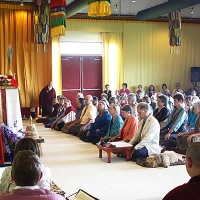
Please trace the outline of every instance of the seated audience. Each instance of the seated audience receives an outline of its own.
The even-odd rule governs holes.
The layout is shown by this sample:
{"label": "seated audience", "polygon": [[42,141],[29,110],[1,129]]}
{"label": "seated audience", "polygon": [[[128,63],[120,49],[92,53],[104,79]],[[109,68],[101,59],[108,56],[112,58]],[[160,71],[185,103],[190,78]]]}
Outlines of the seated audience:
{"label": "seated audience", "polygon": [[10,193],[8,193],[0,195],[0,200],[33,200],[37,199],[44,200],[64,200],[65,198],[46,189],[40,188],[37,184],[40,180],[42,177],[42,167],[38,155],[30,150],[24,150],[19,152],[18,152],[15,157],[12,164],[12,169],[11,178],[14,182],[16,186]]}
{"label": "seated audience", "polygon": [[115,96],[119,102],[120,97],[119,90],[115,90]]}
{"label": "seated audience", "polygon": [[94,144],[98,143],[100,139],[100,138],[105,136],[107,132],[111,122],[111,116],[109,112],[108,111],[107,106],[105,101],[101,100],[98,105],[98,114],[96,118],[95,117],[95,122],[91,124],[91,126],[89,130],[87,131],[82,131],[81,136],[80,134],[80,139],[86,142],[91,142]]}
{"label": "seated audience", "polygon": [[117,98],[115,97],[111,97],[109,101],[109,104],[118,104],[119,106],[119,102]]}
{"label": "seated audience", "polygon": [[101,100],[105,101],[107,106],[107,110],[109,107],[108,97],[107,94],[103,93],[101,95]]}
{"label": "seated audience", "polygon": [[162,88],[160,92],[164,95],[166,92],[169,93],[171,92],[167,89],[167,85],[164,83],[163,85],[162,83]]}
{"label": "seated audience", "polygon": [[[22,138],[16,145],[14,155],[16,156],[18,152],[25,150],[30,150],[33,152],[35,152],[40,158],[40,152],[38,144],[34,139],[30,138]],[[12,166],[8,166],[4,171],[1,178],[0,185],[0,193],[6,193],[11,191],[14,190],[15,186],[15,182],[12,181],[11,176]],[[50,169],[46,166],[42,164],[41,165],[41,171],[43,175],[39,182],[36,184],[41,188],[42,188],[50,190],[52,179]]]}
{"label": "seated audience", "polygon": [[128,93],[128,104],[131,105],[132,109],[132,114],[137,118],[138,118],[137,109],[137,99],[135,94],[134,93],[130,93],[129,95]]}
{"label": "seated audience", "polygon": [[120,96],[120,105],[121,107],[127,104],[127,98],[126,94],[122,96]]}
{"label": "seated audience", "polygon": [[97,111],[96,107],[92,104],[93,98],[91,95],[86,95],[85,100],[85,105],[86,105],[82,111],[80,119],[73,122],[69,127],[68,132],[74,135],[79,136],[82,131],[85,131],[90,129],[91,123],[94,123],[97,113]]}
{"label": "seated audience", "polygon": [[187,114],[183,107],[182,108],[182,104],[184,100],[183,95],[179,94],[176,94],[174,97],[174,110],[172,111],[167,119],[162,125],[160,133],[160,145],[167,147],[176,147],[176,138],[178,133],[187,131],[186,127],[187,121]]}
{"label": "seated audience", "polygon": [[65,105],[66,109],[63,116],[61,118],[61,115],[59,120],[59,117],[55,120],[51,126],[51,128],[57,130],[57,131],[61,131],[61,129],[64,125],[66,123],[76,119],[76,112],[75,108],[71,105],[71,101],[70,100],[66,100],[66,101]]}
{"label": "seated audience", "polygon": [[119,134],[120,131],[122,127],[124,122],[123,121],[120,115],[120,106],[117,104],[110,104],[110,106],[109,111],[112,116],[111,124],[110,125],[108,131],[105,136],[100,139],[100,141],[108,142],[110,139],[118,134]]}
{"label": "seated audience", "polygon": [[191,178],[189,181],[189,182],[175,188],[168,193],[163,199],[164,200],[176,200],[181,199],[179,200],[185,199],[190,200],[188,199],[195,200],[199,200],[200,188],[200,158],[199,154],[200,150],[200,144],[198,141],[197,143],[193,143],[190,147],[188,147],[186,154],[186,169],[188,173]]}
{"label": "seated audience", "polygon": [[93,96],[92,104],[96,107],[97,110],[98,108],[98,106],[99,98],[95,96]]}
{"label": "seated audience", "polygon": [[104,89],[103,93],[107,94],[107,100],[109,101],[112,96],[112,91],[108,88],[110,87],[109,84],[106,84],[105,87],[105,91]]}
{"label": "seated audience", "polygon": [[46,125],[45,123],[45,128],[51,128],[52,123],[60,116],[63,115],[64,111],[65,112],[64,102],[65,104],[65,97],[63,96],[64,97],[59,99],[59,103],[58,112],[56,117],[52,118],[51,119]]}
{"label": "seated audience", "polygon": [[138,90],[136,94],[137,102],[138,103],[142,102],[142,99],[144,96],[141,90]]}
{"label": "seated audience", "polygon": [[131,93],[129,89],[127,87],[127,83],[123,83],[122,85],[122,89],[119,90],[119,94],[121,97],[123,93],[127,94],[127,96],[130,92]]}
{"label": "seated audience", "polygon": [[[173,111],[174,107],[174,100],[170,94],[169,92],[165,92],[164,94],[167,98],[167,108],[171,111]],[[181,95],[182,95],[182,94],[181,93]]]}
{"label": "seated audience", "polygon": [[80,119],[81,113],[83,109],[85,106],[84,98],[76,98],[77,108],[78,106],[77,111],[75,115],[75,120],[70,121],[65,123],[63,127],[61,129],[62,132],[67,133],[68,133],[69,126],[74,122]]}
{"label": "seated audience", "polygon": [[183,94],[184,93],[182,89],[180,89],[180,84],[178,81],[175,85],[176,88],[172,91],[172,96],[173,98],[175,94],[179,93]]}
{"label": "seated audience", "polygon": [[120,133],[110,139],[109,141],[120,141],[129,142],[134,135],[138,129],[138,119],[134,116],[132,114],[132,107],[128,104],[121,107],[122,115],[125,119],[124,124],[121,130],[120,129]]}
{"label": "seated audience", "polygon": [[71,101],[67,99],[65,99],[64,102],[64,112],[53,121],[51,125],[51,129],[54,129],[60,131],[64,124],[63,121],[64,121],[64,117],[66,117],[70,113],[72,112],[73,114],[72,119],[76,118],[75,117],[76,110],[74,108],[71,104]]}
{"label": "seated audience", "polygon": [[186,96],[191,95],[193,94],[191,93],[195,90],[197,96],[199,96],[199,92],[195,87],[194,83],[192,83],[191,82],[190,87],[185,93]]}
{"label": "seated audience", "polygon": [[145,158],[149,156],[157,155],[161,152],[161,148],[159,145],[159,131],[160,127],[158,121],[151,114],[151,109],[150,105],[144,102],[142,102],[138,104],[137,109],[139,118],[141,119],[138,130],[129,143],[133,145],[132,157],[134,161],[138,158]]}
{"label": "seated audience", "polygon": [[188,96],[186,96],[185,99],[185,110],[187,111],[188,119],[187,125],[186,127],[188,131],[193,130],[195,125],[196,119],[198,115],[194,112],[194,108],[192,104],[192,96],[190,95]]}
{"label": "seated audience", "polygon": [[155,109],[156,111],[157,105],[157,95],[155,94],[151,96],[151,103],[150,104],[154,113]]}
{"label": "seated audience", "polygon": [[156,110],[154,111],[153,116],[157,119],[161,126],[162,124],[168,117],[170,113],[170,112],[167,108],[167,98],[163,95],[160,96],[158,96],[157,101],[157,106],[158,106]]}
{"label": "seated audience", "polygon": [[146,92],[147,96],[150,97],[154,94],[156,93],[154,85],[150,85],[148,90]]}
{"label": "seated audience", "polygon": [[181,151],[185,151],[189,145],[193,142],[197,141],[200,142],[200,100],[198,101],[193,104],[194,110],[195,113],[198,117],[195,123],[194,129],[191,130],[187,132],[181,132],[177,134],[177,140],[176,138],[177,146]]}
{"label": "seated audience", "polygon": [[136,93],[139,91],[141,91],[142,95],[144,96],[145,93],[143,89],[142,85],[138,85]]}
{"label": "seated audience", "polygon": [[53,110],[50,115],[49,115],[45,117],[41,117],[37,119],[36,120],[37,123],[42,123],[47,124],[51,119],[56,117],[58,113],[59,103],[57,102],[57,98],[59,102],[60,95],[59,97],[58,95],[56,99],[55,97],[52,101],[52,106]]}

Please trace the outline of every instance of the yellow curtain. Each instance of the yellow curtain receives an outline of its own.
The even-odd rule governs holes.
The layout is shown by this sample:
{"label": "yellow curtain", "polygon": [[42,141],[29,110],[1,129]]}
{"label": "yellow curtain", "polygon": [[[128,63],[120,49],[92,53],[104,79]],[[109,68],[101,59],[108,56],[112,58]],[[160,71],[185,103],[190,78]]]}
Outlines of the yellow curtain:
{"label": "yellow curtain", "polygon": [[52,38],[52,73],[53,71],[52,76],[53,86],[57,92],[57,94],[62,94],[62,76],[61,61],[60,44],[60,36],[55,36],[53,37]]}
{"label": "yellow curtain", "polygon": [[0,66],[1,74],[5,74],[8,72],[7,53],[9,43],[14,49],[12,62],[11,69],[13,73],[16,73],[16,78],[19,84],[20,90],[20,97],[21,107],[34,107],[38,106],[38,96],[40,91],[52,78],[52,73],[51,68],[52,64],[51,55],[51,40],[46,46],[47,52],[44,52],[44,45],[40,44],[36,45],[33,41],[33,6],[24,6],[22,7],[18,5],[0,4]]}
{"label": "yellow curtain", "polygon": [[142,84],[145,88],[146,91],[148,87],[151,83],[155,86],[157,91],[161,91],[161,84],[166,83],[171,92],[175,87],[176,82],[181,82],[181,88],[185,90],[189,88],[190,82],[190,68],[193,66],[200,66],[200,42],[199,38],[200,32],[200,26],[196,24],[188,24],[182,23],[182,40],[180,50],[180,54],[170,54],[169,40],[168,23],[138,22],[132,23],[126,22],[124,23],[123,46],[123,59],[124,63],[123,67],[124,75],[124,81],[128,83],[132,87],[128,87],[132,90],[130,91],[135,91],[138,84]]}
{"label": "yellow curtain", "polygon": [[104,88],[105,84],[109,84],[112,91],[113,95],[115,90],[120,88],[123,81],[123,77],[122,64],[123,66],[122,59],[122,33],[102,33],[102,62],[103,60],[102,81],[103,85],[102,88]]}

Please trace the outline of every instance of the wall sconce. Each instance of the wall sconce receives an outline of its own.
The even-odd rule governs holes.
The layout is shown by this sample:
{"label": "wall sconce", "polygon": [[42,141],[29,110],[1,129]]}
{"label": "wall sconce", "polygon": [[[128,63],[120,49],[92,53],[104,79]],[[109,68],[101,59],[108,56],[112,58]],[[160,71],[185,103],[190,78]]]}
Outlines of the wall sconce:
{"label": "wall sconce", "polygon": [[115,8],[116,12],[118,9],[118,5],[116,3]]}
{"label": "wall sconce", "polygon": [[194,11],[192,6],[191,10],[191,14],[194,14]]}
{"label": "wall sconce", "polygon": [[135,1],[137,0],[132,0],[133,3],[137,2]]}

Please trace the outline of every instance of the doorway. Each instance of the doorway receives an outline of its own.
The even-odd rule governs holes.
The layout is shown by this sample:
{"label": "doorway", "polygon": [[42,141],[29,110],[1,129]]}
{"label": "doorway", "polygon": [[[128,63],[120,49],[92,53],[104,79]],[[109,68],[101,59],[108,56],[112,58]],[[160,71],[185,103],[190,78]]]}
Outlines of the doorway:
{"label": "doorway", "polygon": [[96,96],[100,98],[102,91],[102,57],[100,56],[62,56],[62,94],[71,101],[73,106],[76,108],[76,97],[77,93],[81,92],[84,96],[90,94],[88,95]]}

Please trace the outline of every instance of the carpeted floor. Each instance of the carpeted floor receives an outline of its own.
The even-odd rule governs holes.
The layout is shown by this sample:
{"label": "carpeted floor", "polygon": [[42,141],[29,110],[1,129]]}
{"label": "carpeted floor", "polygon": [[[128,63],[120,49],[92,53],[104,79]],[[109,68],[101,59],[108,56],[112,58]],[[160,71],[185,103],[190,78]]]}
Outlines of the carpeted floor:
{"label": "carpeted floor", "polygon": [[[176,186],[187,182],[189,178],[184,165],[172,166],[168,168],[144,168],[131,161],[130,162],[126,162],[125,158],[117,157],[114,153],[112,156],[112,163],[107,163],[107,156],[105,152],[103,152],[103,158],[98,158],[98,150],[95,145],[88,143],[84,143],[75,136],[69,135],[49,129],[44,128],[42,124],[36,123],[37,128],[41,136],[45,139],[45,142],[42,146],[44,154],[41,159],[43,164],[49,166],[52,172],[54,182],[66,193],[66,197],[76,192],[80,189],[84,190],[96,197],[102,200],[156,200],[160,199],[170,190]],[[26,126],[26,121],[24,121],[24,126]]]}

